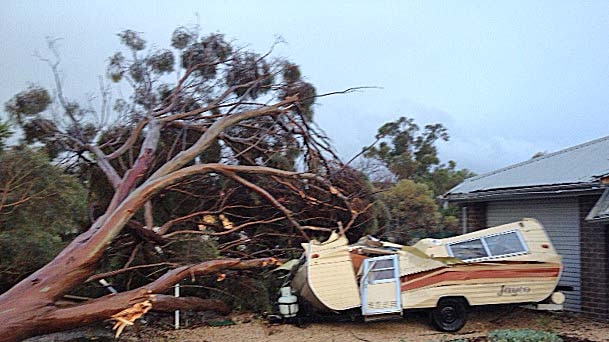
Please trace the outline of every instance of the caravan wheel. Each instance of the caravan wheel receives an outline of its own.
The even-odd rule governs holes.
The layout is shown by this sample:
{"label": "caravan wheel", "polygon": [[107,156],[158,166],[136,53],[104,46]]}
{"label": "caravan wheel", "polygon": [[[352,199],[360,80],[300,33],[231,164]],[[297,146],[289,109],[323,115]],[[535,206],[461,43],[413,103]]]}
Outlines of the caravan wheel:
{"label": "caravan wheel", "polygon": [[467,303],[461,298],[442,298],[437,305],[432,311],[430,315],[432,325],[440,331],[451,332],[458,331],[465,325],[467,313]]}

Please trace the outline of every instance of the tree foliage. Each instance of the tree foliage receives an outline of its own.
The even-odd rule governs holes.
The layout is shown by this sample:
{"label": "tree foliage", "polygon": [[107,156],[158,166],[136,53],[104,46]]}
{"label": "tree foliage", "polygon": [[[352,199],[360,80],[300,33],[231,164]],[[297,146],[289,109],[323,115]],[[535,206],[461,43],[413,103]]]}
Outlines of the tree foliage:
{"label": "tree foliage", "polygon": [[438,228],[441,218],[438,205],[433,196],[433,192],[424,184],[415,182],[404,178],[381,194],[382,199],[389,209],[391,220],[391,228],[385,233],[388,237],[397,242],[407,244],[411,238],[429,236]]}
{"label": "tree foliage", "polygon": [[456,162],[450,160],[447,164],[443,164],[435,168],[421,180],[423,183],[427,184],[436,196],[440,196],[444,194],[454,187],[462,182],[466,179],[476,175],[468,169],[457,169]]}
{"label": "tree foliage", "polygon": [[437,234],[454,232],[458,224],[454,212],[454,208],[441,208],[436,197],[443,194],[464,180],[475,174],[466,169],[457,169],[456,163],[451,160],[443,164],[438,155],[437,143],[450,140],[447,129],[439,123],[425,125],[422,129],[412,118],[400,117],[395,121],[387,123],[380,127],[376,136],[379,146],[373,146],[364,151],[364,158],[359,160],[359,166],[362,171],[375,181],[380,188],[384,189],[384,194],[380,198],[387,207],[391,217],[385,232],[399,241],[404,243],[412,239]]}
{"label": "tree foliage", "polygon": [[22,124],[28,117],[37,115],[39,113],[45,110],[51,102],[51,97],[47,90],[39,86],[31,85],[28,89],[16,94],[5,106],[6,111],[19,123]]}
{"label": "tree foliage", "polygon": [[375,158],[380,160],[400,179],[420,179],[426,176],[431,171],[432,167],[439,165],[439,159],[437,153],[436,141],[440,140],[447,141],[449,138],[446,128],[441,124],[430,124],[425,126],[423,132],[412,118],[400,117],[397,121],[391,122],[385,124],[379,128],[376,138],[380,140],[378,147],[372,146],[366,153],[367,157]]}
{"label": "tree foliage", "polygon": [[[325,137],[311,125],[316,91],[302,76],[299,67],[283,59],[250,51],[227,40],[220,34],[200,35],[198,31],[181,27],[173,33],[170,49],[150,49],[140,33],[128,29],[118,35],[125,49],[110,57],[107,75],[112,82],[122,82],[132,87],[131,96],[111,102],[111,88],[103,86],[99,108],[80,104],[63,93],[59,54],[52,40],[50,46],[53,58],[46,59],[56,79],[54,92],[31,86],[6,104],[6,110],[25,131],[24,142],[44,145],[50,155],[89,186],[90,226],[67,245],[54,259],[1,295],[0,336],[7,340],[16,340],[33,334],[63,329],[113,317],[124,325],[123,311],[136,303],[166,308],[201,302],[187,297],[172,301],[162,293],[181,279],[206,276],[225,277],[222,273],[273,264],[273,256],[283,256],[300,249],[299,242],[326,235],[340,227],[347,233],[364,231],[376,221],[367,213],[371,207],[368,189],[358,185],[363,182],[357,173],[337,161]],[[65,294],[81,291],[85,285],[102,278],[118,282],[119,293],[68,306],[57,304]],[[52,106],[48,98],[49,93],[57,94]]]}
{"label": "tree foliage", "polygon": [[427,184],[435,195],[440,195],[465,179],[474,175],[468,169],[456,169],[456,163],[452,160],[445,164],[440,161],[436,144],[442,141],[449,141],[448,131],[441,123],[427,124],[422,130],[412,118],[401,117],[395,121],[387,123],[379,128],[376,137],[379,141],[378,147],[373,146],[365,152],[364,156],[380,161],[398,180],[407,179]]}
{"label": "tree foliage", "polygon": [[11,137],[13,133],[10,128],[10,124],[11,123],[7,122],[0,121],[0,153],[6,148],[7,144],[7,139]]}
{"label": "tree foliage", "polygon": [[12,285],[51,260],[65,245],[68,240],[80,231],[86,217],[85,205],[86,201],[86,191],[75,177],[64,174],[63,170],[50,164],[48,158],[44,153],[28,148],[13,148],[0,155],[0,291],[5,291]]}

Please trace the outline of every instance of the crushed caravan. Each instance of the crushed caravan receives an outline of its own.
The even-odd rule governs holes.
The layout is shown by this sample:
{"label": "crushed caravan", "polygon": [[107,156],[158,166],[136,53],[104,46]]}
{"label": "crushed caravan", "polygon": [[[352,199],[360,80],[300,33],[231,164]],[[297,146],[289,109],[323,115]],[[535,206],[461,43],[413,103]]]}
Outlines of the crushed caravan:
{"label": "crushed caravan", "polygon": [[429,309],[432,324],[441,331],[458,331],[465,324],[467,307],[479,305],[519,303],[545,303],[555,309],[560,308],[564,300],[564,294],[555,291],[562,269],[561,258],[556,252],[541,224],[535,220],[525,218],[521,221],[444,239],[424,239],[410,247],[366,237],[351,246],[343,235],[334,234],[324,243],[314,241],[302,244],[305,251],[299,263],[294,265],[279,299],[279,309],[285,319],[298,316],[299,303],[315,313],[359,312],[367,321],[391,317],[400,317],[406,309]]}

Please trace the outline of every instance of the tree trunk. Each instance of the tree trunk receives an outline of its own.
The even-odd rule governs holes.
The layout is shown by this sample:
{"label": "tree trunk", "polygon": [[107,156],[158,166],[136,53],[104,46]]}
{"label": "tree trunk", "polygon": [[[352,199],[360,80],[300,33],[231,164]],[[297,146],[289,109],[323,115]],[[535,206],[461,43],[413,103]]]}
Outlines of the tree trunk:
{"label": "tree trunk", "polygon": [[181,280],[189,276],[211,274],[227,269],[237,270],[261,267],[268,265],[277,264],[277,260],[270,258],[243,261],[236,259],[222,259],[204,262],[199,264],[181,267],[170,271],[158,279],[147,285],[136,289],[116,294],[111,294],[72,306],[61,306],[56,303],[60,298],[48,298],[48,292],[35,286],[25,289],[11,296],[0,296],[0,342],[7,342],[18,341],[32,336],[76,328],[101,320],[109,319],[114,315],[139,303],[150,300],[153,310],[164,311],[169,311],[177,309],[213,310],[223,314],[230,312],[228,308],[223,302],[190,297],[177,298],[161,294]]}
{"label": "tree trunk", "polygon": [[[233,259],[215,260],[199,264],[174,269],[150,284],[134,290],[106,296],[73,306],[63,307],[57,303],[67,293],[81,284],[93,274],[104,250],[152,196],[162,190],[189,176],[211,173],[222,173],[248,184],[241,178],[235,178],[236,173],[253,173],[261,175],[320,180],[323,185],[327,183],[321,176],[310,173],[294,172],[260,166],[227,165],[213,163],[185,166],[209,147],[225,129],[242,121],[262,116],[281,113],[298,101],[298,96],[290,96],[275,104],[226,116],[210,125],[193,146],[180,152],[156,170],[151,176],[143,179],[153,159],[159,139],[160,129],[164,122],[170,122],[176,118],[171,116],[160,119],[148,119],[146,136],[134,165],[120,179],[104,154],[99,149],[93,148],[103,170],[115,189],[115,193],[104,214],[85,232],[80,235],[49,263],[0,296],[0,341],[15,341],[36,335],[78,327],[96,321],[107,319],[138,303],[150,302],[154,309],[157,297],[180,280],[194,274],[207,274],[227,269],[241,269],[265,266],[270,263],[275,263],[275,259],[259,259],[244,261]],[[192,307],[226,310],[219,303],[188,300],[170,302],[165,296],[158,299],[161,307],[180,304]],[[292,217],[292,213],[277,201],[270,201],[278,207],[304,235],[304,230]],[[256,189],[271,199],[263,189]],[[336,194],[334,187],[330,187],[329,192]]]}
{"label": "tree trunk", "polygon": [[213,172],[227,173],[242,172],[305,178],[314,178],[319,176],[312,174],[292,172],[257,166],[237,166],[218,164],[203,164],[186,167],[144,183],[127,195],[116,205],[110,205],[110,209],[93,224],[88,230],[77,237],[53,260],[0,296],[0,341],[14,341],[39,334],[74,328],[94,321],[106,319],[132,305],[134,298],[142,298],[143,293],[139,292],[136,296],[134,291],[145,290],[150,294],[159,294],[182,279],[193,274],[206,274],[229,268],[246,268],[259,267],[276,261],[268,259],[257,259],[246,261],[234,259],[215,260],[196,265],[174,269],[150,284],[139,289],[105,297],[70,308],[58,308],[55,303],[71,290],[85,281],[95,270],[96,264],[101,257],[105,248],[129,221],[137,210],[157,192],[188,176]]}

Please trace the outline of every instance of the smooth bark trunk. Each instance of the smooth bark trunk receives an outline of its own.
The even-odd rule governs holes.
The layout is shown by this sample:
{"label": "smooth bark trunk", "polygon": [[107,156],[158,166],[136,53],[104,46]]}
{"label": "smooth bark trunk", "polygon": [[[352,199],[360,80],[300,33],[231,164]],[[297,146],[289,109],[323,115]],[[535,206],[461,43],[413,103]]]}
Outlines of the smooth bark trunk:
{"label": "smooth bark trunk", "polygon": [[243,261],[236,259],[220,259],[193,265],[180,267],[170,271],[148,285],[129,291],[108,295],[72,306],[67,306],[59,301],[49,299],[44,291],[34,286],[20,292],[13,297],[1,296],[0,301],[0,342],[7,342],[18,341],[32,336],[76,328],[98,321],[108,319],[114,315],[134,305],[149,300],[152,304],[153,310],[168,311],[178,309],[211,310],[226,314],[229,310],[224,304],[218,301],[189,297],[178,299],[162,294],[168,289],[182,279],[190,276],[212,274],[228,269],[238,270],[262,267],[267,265],[278,264],[274,258],[265,258]]}

